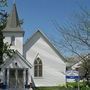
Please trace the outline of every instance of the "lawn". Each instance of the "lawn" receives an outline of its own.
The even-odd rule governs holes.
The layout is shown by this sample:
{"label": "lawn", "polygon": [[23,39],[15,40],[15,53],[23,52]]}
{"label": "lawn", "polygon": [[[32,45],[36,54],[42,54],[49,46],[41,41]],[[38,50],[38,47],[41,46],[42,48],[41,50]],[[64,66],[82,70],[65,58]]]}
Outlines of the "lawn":
{"label": "lawn", "polygon": [[66,90],[62,88],[60,89],[60,87],[39,87],[34,90],[64,90]]}
{"label": "lawn", "polygon": [[[78,90],[78,84],[77,82],[73,82],[65,84],[67,85],[67,87],[65,86],[58,86],[54,87],[56,86],[52,87],[37,87],[33,90]],[[80,89],[79,90],[90,90],[90,87],[86,86],[86,84],[82,82],[79,82],[79,87]]]}
{"label": "lawn", "polygon": [[[59,87],[39,87],[34,89],[35,90],[79,90],[76,88],[71,88]],[[81,90],[90,90],[90,88],[83,87],[81,88],[79,89]]]}

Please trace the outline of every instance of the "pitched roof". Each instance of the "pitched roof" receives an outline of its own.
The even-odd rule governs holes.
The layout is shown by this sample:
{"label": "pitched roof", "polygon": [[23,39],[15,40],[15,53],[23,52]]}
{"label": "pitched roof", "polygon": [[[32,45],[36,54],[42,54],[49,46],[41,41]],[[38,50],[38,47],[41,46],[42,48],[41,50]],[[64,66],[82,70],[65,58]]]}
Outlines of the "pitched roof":
{"label": "pitched roof", "polygon": [[17,11],[16,4],[14,2],[13,7],[13,8],[7,19],[7,23],[6,28],[2,31],[21,31],[20,23]]}
{"label": "pitched roof", "polygon": [[11,63],[12,63],[13,59],[14,57],[15,59],[15,55],[18,55],[21,59],[27,66],[31,68],[32,67],[31,63],[28,62],[16,49],[15,54],[13,54],[12,58],[9,58],[6,60],[5,61],[0,67],[2,69],[6,67]]}
{"label": "pitched roof", "polygon": [[39,30],[38,30],[31,36],[32,37],[28,39],[24,45],[24,49],[25,47],[31,39],[39,33],[41,34],[46,41],[54,50],[60,57],[60,59],[61,57],[63,61],[66,62],[66,60],[65,59],[55,46],[53,44],[43,32]]}

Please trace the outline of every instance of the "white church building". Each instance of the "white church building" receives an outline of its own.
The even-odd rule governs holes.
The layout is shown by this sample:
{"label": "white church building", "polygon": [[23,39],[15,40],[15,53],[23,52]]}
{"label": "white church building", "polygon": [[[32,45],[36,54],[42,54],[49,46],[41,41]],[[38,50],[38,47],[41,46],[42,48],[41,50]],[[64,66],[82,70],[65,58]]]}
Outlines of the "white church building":
{"label": "white church building", "polygon": [[66,82],[66,78],[65,73],[66,67],[65,60],[63,57],[55,47],[45,35],[39,30],[38,30],[33,34],[31,38],[26,41],[24,45],[23,39],[24,37],[24,31],[22,31],[22,29],[20,25],[19,19],[17,11],[16,5],[14,2],[13,7],[13,8],[11,12],[8,17],[7,22],[6,28],[3,30],[3,34],[5,37],[4,42],[7,42],[12,45],[11,48],[15,50],[15,54],[10,58],[6,59],[4,62],[0,67],[1,69],[0,74],[0,78],[4,85],[9,88],[26,88],[31,85],[37,87],[44,87],[53,86],[64,85]]}

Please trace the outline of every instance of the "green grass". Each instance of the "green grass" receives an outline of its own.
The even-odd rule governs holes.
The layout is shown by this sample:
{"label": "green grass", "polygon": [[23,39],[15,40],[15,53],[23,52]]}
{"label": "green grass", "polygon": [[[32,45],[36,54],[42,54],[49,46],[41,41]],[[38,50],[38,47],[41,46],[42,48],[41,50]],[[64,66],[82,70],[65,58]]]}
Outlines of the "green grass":
{"label": "green grass", "polygon": [[39,87],[34,90],[64,90],[63,88],[61,89],[59,88],[61,87]]}
{"label": "green grass", "polygon": [[[79,90],[77,88],[71,88],[59,87],[39,87],[34,90]],[[82,87],[80,90],[90,90],[90,88]]]}
{"label": "green grass", "polygon": [[[65,84],[68,86],[66,87],[67,86],[62,86],[50,87],[37,87],[33,90],[78,90],[78,83],[76,82],[71,82],[73,83],[69,83]],[[86,84],[82,82],[79,82],[79,84],[80,90],[90,90],[90,87],[86,86]]]}

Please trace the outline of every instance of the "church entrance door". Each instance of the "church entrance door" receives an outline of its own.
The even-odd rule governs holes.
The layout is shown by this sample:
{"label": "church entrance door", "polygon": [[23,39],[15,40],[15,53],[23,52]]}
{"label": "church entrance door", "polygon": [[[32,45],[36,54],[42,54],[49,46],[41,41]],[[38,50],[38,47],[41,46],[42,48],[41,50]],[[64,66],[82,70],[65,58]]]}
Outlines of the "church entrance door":
{"label": "church entrance door", "polygon": [[9,87],[12,88],[24,88],[24,78],[23,71],[25,70],[21,69],[10,69],[9,74]]}

